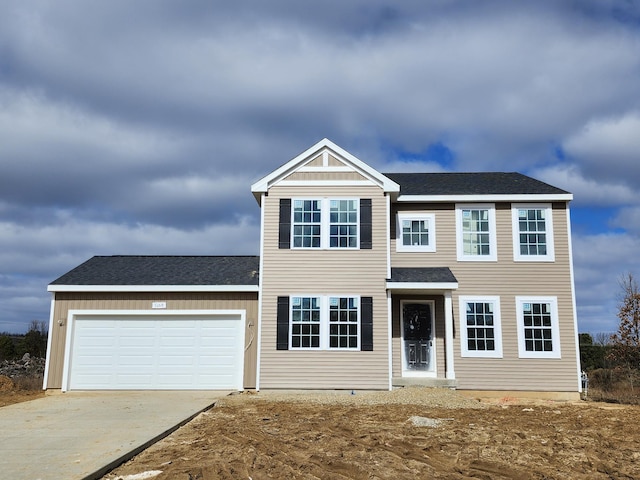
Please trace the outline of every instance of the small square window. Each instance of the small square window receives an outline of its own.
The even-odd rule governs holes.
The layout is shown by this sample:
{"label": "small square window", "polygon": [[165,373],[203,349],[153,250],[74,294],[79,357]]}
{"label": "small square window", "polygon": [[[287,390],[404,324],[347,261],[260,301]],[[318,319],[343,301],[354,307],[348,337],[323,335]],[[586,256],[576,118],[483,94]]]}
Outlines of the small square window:
{"label": "small square window", "polygon": [[403,252],[436,252],[435,235],[435,214],[425,214],[398,212],[396,243],[396,251]]}

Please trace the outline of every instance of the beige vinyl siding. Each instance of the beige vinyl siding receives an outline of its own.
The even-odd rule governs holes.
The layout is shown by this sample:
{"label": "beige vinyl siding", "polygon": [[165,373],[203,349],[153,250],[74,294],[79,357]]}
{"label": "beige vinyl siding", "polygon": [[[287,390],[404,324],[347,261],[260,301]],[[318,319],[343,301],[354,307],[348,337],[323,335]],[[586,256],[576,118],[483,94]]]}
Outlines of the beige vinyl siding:
{"label": "beige vinyl siding", "polygon": [[[460,389],[510,390],[576,391],[578,387],[575,335],[566,204],[560,201],[553,204],[553,226],[555,253],[555,262],[514,262],[511,203],[496,203],[497,262],[458,262],[456,252],[455,204],[433,206],[395,204],[394,213],[391,254],[393,267],[411,267],[448,266],[457,279],[460,286],[453,294],[455,372]],[[518,337],[515,300],[517,296],[549,296],[557,298],[561,355],[561,359],[518,359]],[[500,297],[503,355],[503,359],[473,358],[461,358],[459,331],[464,320],[459,318],[459,296],[484,295]],[[417,253],[395,252],[395,212],[402,211],[413,210],[426,213],[434,213],[436,217],[436,253]]]}
{"label": "beige vinyl siding", "polygon": [[[386,199],[380,188],[359,186],[341,187],[303,187],[277,186],[271,188],[264,202],[264,246],[261,276],[262,286],[262,323],[260,388],[309,388],[388,389],[388,320],[385,282],[386,276]],[[276,350],[276,297],[291,295],[353,295],[373,297],[373,351],[299,350]],[[370,198],[372,202],[373,227],[372,236],[373,248],[369,250],[349,249],[278,249],[279,198]]]}
{"label": "beige vinyl siding", "polygon": [[323,158],[321,154],[314,159],[305,164],[305,166],[314,167],[322,167],[323,165]]}
{"label": "beige vinyl siding", "polygon": [[345,164],[340,160],[336,157],[330,154],[328,156],[328,166],[332,167],[337,166],[344,166]]}
{"label": "beige vinyl siding", "polygon": [[327,172],[295,172],[285,178],[283,181],[367,181],[368,179],[359,173],[355,172],[333,172],[329,171]]}
{"label": "beige vinyl siding", "polygon": [[[77,293],[55,292],[54,322],[51,334],[51,350],[49,362],[49,370],[46,389],[61,389],[65,350],[66,328],[67,317],[69,310],[151,310],[151,302],[156,301],[165,301],[167,310],[246,310],[244,376],[244,388],[256,388],[258,302],[257,293],[174,293],[170,292],[138,293],[103,293],[95,292]],[[59,320],[63,322],[62,326],[58,325]]]}

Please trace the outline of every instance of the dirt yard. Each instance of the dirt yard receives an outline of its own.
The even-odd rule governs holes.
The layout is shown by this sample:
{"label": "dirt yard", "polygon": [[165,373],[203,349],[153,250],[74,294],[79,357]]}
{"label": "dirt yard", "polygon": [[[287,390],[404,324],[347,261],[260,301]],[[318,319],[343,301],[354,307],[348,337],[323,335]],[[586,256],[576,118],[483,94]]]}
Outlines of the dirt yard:
{"label": "dirt yard", "polygon": [[411,388],[392,392],[290,395],[259,393],[230,396],[171,435],[107,475],[104,479],[258,479],[281,478],[314,479],[403,479],[428,478],[451,479],[553,479],[582,478],[597,479],[640,478],[640,407],[590,403],[522,402],[509,398],[485,402],[465,398],[448,390]]}
{"label": "dirt yard", "polygon": [[[44,392],[41,388],[37,390],[25,390],[16,385],[10,378],[0,375],[0,407],[16,403],[32,400],[44,396]],[[42,385],[42,381],[40,379],[40,385]]]}

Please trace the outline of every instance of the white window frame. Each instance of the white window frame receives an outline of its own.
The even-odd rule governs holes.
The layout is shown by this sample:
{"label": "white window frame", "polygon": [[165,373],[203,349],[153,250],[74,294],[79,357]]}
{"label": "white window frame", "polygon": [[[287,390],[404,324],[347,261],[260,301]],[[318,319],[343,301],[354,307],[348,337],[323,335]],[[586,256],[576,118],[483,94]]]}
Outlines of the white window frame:
{"label": "white window frame", "polygon": [[[493,262],[497,261],[497,239],[495,204],[456,204],[455,208],[456,222],[456,234],[457,256],[457,261],[488,262]],[[465,255],[464,252],[463,229],[462,230],[463,214],[464,210],[488,210],[489,234],[489,255]]]}
{"label": "white window frame", "polygon": [[[300,250],[360,250],[360,199],[351,197],[325,197],[321,198],[315,197],[294,197],[291,203],[291,226],[290,241],[291,249]],[[330,229],[331,225],[330,218],[332,200],[339,200],[354,201],[356,204],[356,226],[357,230],[356,237],[356,247],[330,247]],[[320,224],[320,247],[298,247],[294,246],[294,236],[295,226],[294,217],[295,201],[318,201],[320,206],[321,221]]]}
{"label": "white window frame", "polygon": [[[540,358],[557,359],[561,358],[559,324],[559,318],[558,314],[557,297],[553,296],[516,296],[516,312],[518,332],[518,340],[519,358]],[[550,306],[551,319],[552,351],[527,351],[525,346],[524,319],[524,311],[523,306],[527,303],[548,303]]]}
{"label": "white window frame", "polygon": [[[552,205],[548,203],[540,204],[512,204],[512,217],[513,243],[514,261],[525,262],[551,262],[555,261],[553,225],[552,210]],[[546,255],[525,255],[520,252],[520,233],[519,224],[519,210],[545,210],[545,230],[547,251]]]}
{"label": "white window frame", "polygon": [[[459,296],[459,306],[461,342],[461,357],[467,357],[492,358],[503,358],[501,317],[500,300],[500,296]],[[493,303],[493,318],[494,340],[495,346],[494,350],[468,350],[468,328],[466,319],[467,313],[466,311],[467,303]]]}
{"label": "white window frame", "polygon": [[[435,214],[404,212],[397,212],[397,220],[396,251],[399,252],[436,252],[436,235]],[[403,221],[426,221],[428,226],[428,233],[429,243],[426,245],[403,245],[403,229],[402,225]]]}
{"label": "white window frame", "polygon": [[[331,351],[360,351],[361,345],[362,325],[361,299],[359,295],[337,294],[333,295],[298,294],[289,296],[289,327],[288,338],[289,350],[320,351],[324,350]],[[292,347],[293,329],[293,314],[294,298],[317,298],[320,309],[320,338],[319,347]],[[357,343],[355,347],[330,347],[330,306],[332,298],[347,298],[354,299],[357,309]]]}
{"label": "white window frame", "polygon": [[[323,335],[322,328],[322,298],[317,295],[310,295],[306,294],[304,295],[294,295],[290,296],[289,305],[289,330],[288,334],[289,350],[317,350],[321,348]],[[318,303],[320,317],[318,322],[294,322],[293,317],[294,307],[297,307],[296,302],[294,302],[294,298],[305,299],[317,299],[317,305]],[[294,326],[299,325],[303,325],[305,324],[312,325],[317,324],[319,327],[319,346],[315,347],[311,346],[307,347],[302,346],[296,347],[293,346]]]}

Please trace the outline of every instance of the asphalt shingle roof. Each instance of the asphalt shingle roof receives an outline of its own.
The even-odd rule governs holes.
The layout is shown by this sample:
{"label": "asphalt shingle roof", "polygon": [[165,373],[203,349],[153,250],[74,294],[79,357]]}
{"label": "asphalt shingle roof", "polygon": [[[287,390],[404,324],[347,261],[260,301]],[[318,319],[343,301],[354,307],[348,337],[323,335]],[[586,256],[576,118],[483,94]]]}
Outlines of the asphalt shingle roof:
{"label": "asphalt shingle roof", "polygon": [[95,256],[52,282],[51,285],[255,285],[259,285],[259,256]]}
{"label": "asphalt shingle roof", "polygon": [[426,267],[422,268],[391,268],[391,282],[404,283],[457,283],[457,280],[449,268],[445,267]]}
{"label": "asphalt shingle roof", "polygon": [[385,173],[384,175],[401,186],[400,195],[480,195],[503,194],[568,194],[569,192],[522,174],[514,172],[479,172],[477,173]]}

